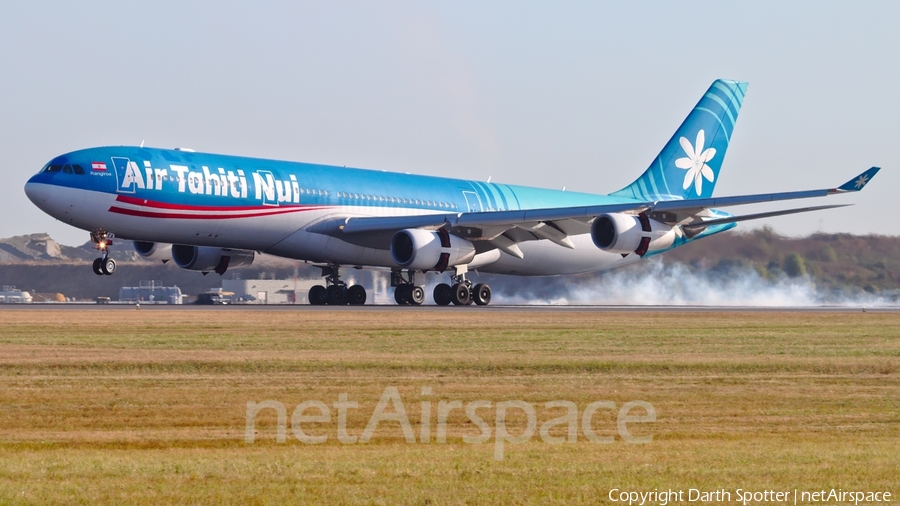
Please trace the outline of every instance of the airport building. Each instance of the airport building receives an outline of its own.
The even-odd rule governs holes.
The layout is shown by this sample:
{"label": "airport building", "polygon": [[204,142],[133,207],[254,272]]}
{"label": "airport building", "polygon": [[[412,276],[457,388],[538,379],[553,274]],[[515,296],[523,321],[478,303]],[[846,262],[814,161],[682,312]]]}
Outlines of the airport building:
{"label": "airport building", "polygon": [[234,302],[262,304],[308,304],[308,290],[314,285],[323,283],[318,279],[291,279],[283,280],[261,279],[224,279],[222,283],[222,291],[234,293]]}
{"label": "airport building", "polygon": [[149,280],[145,281],[140,281],[138,287],[120,287],[119,302],[138,303],[175,304],[182,304],[183,295],[179,287],[175,286],[169,287],[162,286],[161,281]]}
{"label": "airport building", "polygon": [[0,291],[0,303],[5,303],[9,304],[14,303],[31,303],[33,299],[30,293],[19,290],[14,286],[7,285],[2,287]]}
{"label": "airport building", "polygon": [[[311,287],[315,285],[326,285],[322,278],[308,279],[295,278],[291,279],[223,279],[221,286],[218,290],[231,294],[229,303],[264,304],[309,304],[308,293]],[[348,285],[360,283],[365,285],[370,294],[366,304],[375,304],[394,303],[392,290],[390,288],[389,277],[379,272],[366,273],[360,280],[354,276],[358,274],[352,272],[344,278]]]}

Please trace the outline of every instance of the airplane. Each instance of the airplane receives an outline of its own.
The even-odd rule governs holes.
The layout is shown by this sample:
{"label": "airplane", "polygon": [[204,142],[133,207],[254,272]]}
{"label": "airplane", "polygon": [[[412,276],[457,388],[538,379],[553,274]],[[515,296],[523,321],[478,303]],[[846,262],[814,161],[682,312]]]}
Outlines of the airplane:
{"label": "airplane", "polygon": [[162,149],[138,146],[88,148],[60,155],[51,160],[24,185],[27,196],[37,207],[60,221],[88,231],[100,255],[92,265],[96,275],[111,275],[117,266],[110,253],[114,240],[130,240],[141,257],[169,261],[184,269],[222,274],[230,267],[250,265],[257,252],[309,262],[322,268],[324,283],[310,288],[309,300],[312,305],[361,305],[368,299],[363,285],[348,286],[341,278],[341,267],[388,269],[397,304],[421,305],[425,300],[424,272],[447,273],[450,281],[436,285],[432,295],[436,305],[487,305],[493,296],[490,285],[467,280],[468,271],[530,276],[566,275],[617,268],[729,229],[741,221],[834,208],[844,205],[823,205],[735,216],[717,208],[748,204],[820,197],[860,191],[880,169],[874,166],[837,188],[721,197],[712,196],[747,88],[746,81],[715,80],[646,171],[630,185],[606,195],[400,173],[204,153],[186,149]]}

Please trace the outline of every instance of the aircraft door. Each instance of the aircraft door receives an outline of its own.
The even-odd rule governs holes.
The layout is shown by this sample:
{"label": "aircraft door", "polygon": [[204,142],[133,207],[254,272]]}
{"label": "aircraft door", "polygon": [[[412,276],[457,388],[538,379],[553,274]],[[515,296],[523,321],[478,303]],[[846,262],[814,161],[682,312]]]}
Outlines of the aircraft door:
{"label": "aircraft door", "polygon": [[462,192],[467,204],[467,212],[480,212],[483,210],[480,198],[478,196],[475,192],[471,191],[464,191]]}

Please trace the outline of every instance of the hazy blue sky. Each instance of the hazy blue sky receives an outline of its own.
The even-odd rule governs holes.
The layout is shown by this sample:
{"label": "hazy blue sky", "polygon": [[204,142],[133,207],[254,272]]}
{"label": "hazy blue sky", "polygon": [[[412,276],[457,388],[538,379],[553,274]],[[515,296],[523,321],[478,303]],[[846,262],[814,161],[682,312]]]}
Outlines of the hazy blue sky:
{"label": "hazy blue sky", "polygon": [[[817,231],[900,234],[900,173],[900,2],[520,2],[96,2],[6,1],[0,4],[0,146],[3,163],[0,196],[0,237],[46,231],[65,244],[83,244],[89,234],[58,223],[30,204],[21,189],[26,180],[54,155],[89,146],[133,144],[192,148],[205,151],[479,179],[605,193],[624,187],[644,170],[709,85],[717,77],[750,81],[750,88],[716,191],[717,195],[833,187],[875,164],[885,168],[863,194],[826,199],[831,203],[855,203],[855,207],[768,221],[777,231],[795,236]],[[739,212],[776,208],[771,206],[729,210]]]}

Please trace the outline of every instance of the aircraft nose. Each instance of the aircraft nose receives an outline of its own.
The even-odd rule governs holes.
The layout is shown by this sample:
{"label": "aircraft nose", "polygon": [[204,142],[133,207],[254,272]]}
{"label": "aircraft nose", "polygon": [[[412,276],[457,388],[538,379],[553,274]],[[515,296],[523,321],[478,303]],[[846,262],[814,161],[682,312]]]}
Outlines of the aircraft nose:
{"label": "aircraft nose", "polygon": [[33,177],[26,184],[24,190],[27,196],[33,203],[39,207],[48,200],[49,189],[46,184],[35,182]]}

